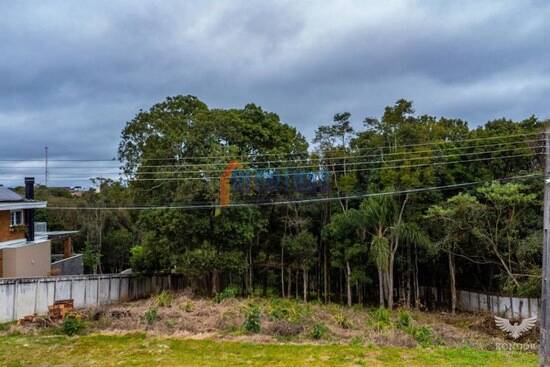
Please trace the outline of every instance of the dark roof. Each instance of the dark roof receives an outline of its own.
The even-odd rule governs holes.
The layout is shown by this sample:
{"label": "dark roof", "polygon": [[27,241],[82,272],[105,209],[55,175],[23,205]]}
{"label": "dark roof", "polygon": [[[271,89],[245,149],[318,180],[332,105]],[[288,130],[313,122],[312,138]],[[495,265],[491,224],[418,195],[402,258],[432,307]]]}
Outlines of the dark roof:
{"label": "dark roof", "polygon": [[0,186],[0,202],[13,202],[24,201],[24,198],[18,194],[2,186]]}

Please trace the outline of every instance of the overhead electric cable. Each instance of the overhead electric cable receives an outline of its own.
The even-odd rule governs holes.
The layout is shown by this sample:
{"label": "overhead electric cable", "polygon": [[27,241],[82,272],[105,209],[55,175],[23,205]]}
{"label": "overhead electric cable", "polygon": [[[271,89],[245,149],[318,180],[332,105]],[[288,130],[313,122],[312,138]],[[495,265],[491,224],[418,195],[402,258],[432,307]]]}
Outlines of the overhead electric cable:
{"label": "overhead electric cable", "polygon": [[185,210],[235,207],[271,206],[293,204],[302,204],[334,201],[341,200],[346,200],[359,199],[376,196],[384,196],[408,194],[431,191],[435,191],[472,186],[490,182],[496,182],[519,179],[524,179],[538,177],[544,177],[542,173],[538,173],[497,179],[486,181],[481,180],[455,184],[417,188],[405,190],[361,194],[344,196],[294,200],[277,201],[254,203],[232,203],[222,206],[218,204],[185,205],[165,206],[142,206],[120,207],[47,207],[50,210],[153,210],[176,209]]}
{"label": "overhead electric cable", "polygon": [[[534,157],[544,153],[528,153],[526,154],[511,155],[505,156],[480,158],[467,160],[459,160],[440,162],[435,162],[419,164],[375,167],[357,169],[335,170],[330,170],[314,172],[306,172],[309,173],[316,174],[324,172],[330,173],[357,172],[372,171],[394,169],[434,166],[441,165],[447,165],[459,163],[477,162],[481,161],[510,159],[513,158],[529,156]],[[124,181],[132,182],[137,181],[192,181],[196,180],[203,181],[219,180],[219,177],[215,176],[203,176],[201,177],[175,177],[153,178],[132,178]],[[231,179],[238,179],[255,178],[262,176],[269,178],[272,177],[282,177],[299,175],[303,175],[305,172],[275,173],[267,173],[264,171],[254,175],[239,175],[236,177],[228,177]],[[70,180],[68,179],[79,180],[93,179],[97,177],[71,177],[63,177],[62,180]]]}
{"label": "overhead electric cable", "polygon": [[[142,161],[182,160],[205,159],[212,159],[221,158],[225,159],[232,158],[240,158],[244,156],[258,157],[269,156],[280,156],[303,155],[310,154],[307,152],[302,152],[298,153],[263,153],[234,155],[202,156],[167,157],[165,158],[141,158]],[[422,143],[408,144],[398,145],[397,148],[437,145],[489,140],[502,139],[540,135],[540,132],[534,132],[532,133],[514,134],[475,138],[452,140],[445,140]],[[116,162],[115,158],[109,159],[49,159],[49,162]],[[44,159],[34,159],[0,159],[0,161],[11,162],[19,162],[44,161]],[[392,147],[384,146],[375,147],[363,148],[366,150],[392,149]]]}

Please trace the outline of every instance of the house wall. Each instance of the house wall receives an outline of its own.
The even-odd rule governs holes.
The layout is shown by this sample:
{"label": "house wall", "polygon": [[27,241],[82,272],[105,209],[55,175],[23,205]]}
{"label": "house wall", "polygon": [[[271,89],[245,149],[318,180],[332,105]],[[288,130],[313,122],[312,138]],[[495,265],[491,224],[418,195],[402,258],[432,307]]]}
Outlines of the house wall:
{"label": "house wall", "polygon": [[15,248],[6,248],[2,250],[3,272],[2,277],[25,277],[46,276],[50,273],[51,267],[51,241],[44,241],[37,244],[32,244]]}
{"label": "house wall", "polygon": [[0,211],[0,242],[6,241],[10,241],[20,239],[24,239],[26,235],[23,231],[16,232],[12,232],[10,228],[11,222],[10,211]]}

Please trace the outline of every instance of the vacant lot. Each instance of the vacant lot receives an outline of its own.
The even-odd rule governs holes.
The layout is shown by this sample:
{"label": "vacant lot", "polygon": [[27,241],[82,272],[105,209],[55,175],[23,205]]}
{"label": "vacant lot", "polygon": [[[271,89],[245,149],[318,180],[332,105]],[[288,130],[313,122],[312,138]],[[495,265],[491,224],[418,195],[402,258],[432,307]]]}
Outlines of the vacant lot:
{"label": "vacant lot", "polygon": [[[445,366],[536,366],[537,357],[536,353],[494,351],[497,343],[510,343],[494,325],[493,317],[467,314],[452,316],[445,313],[430,313],[402,310],[392,311],[310,303],[306,304],[292,300],[276,298],[258,298],[238,299],[232,294],[223,294],[214,300],[195,298],[188,294],[162,293],[149,299],[106,307],[78,311],[62,322],[53,322],[47,318],[25,323],[0,325],[0,366],[218,366],[222,365],[273,366]],[[527,334],[520,342],[536,342],[537,330]]]}
{"label": "vacant lot", "polygon": [[479,351],[467,348],[407,348],[360,346],[356,345],[315,345],[259,344],[198,340],[189,340],[147,337],[143,335],[91,335],[74,337],[58,336],[40,337],[18,336],[5,337],[0,344],[0,365],[7,366],[159,366],[329,366],[528,366],[535,366],[537,360],[535,354]]}

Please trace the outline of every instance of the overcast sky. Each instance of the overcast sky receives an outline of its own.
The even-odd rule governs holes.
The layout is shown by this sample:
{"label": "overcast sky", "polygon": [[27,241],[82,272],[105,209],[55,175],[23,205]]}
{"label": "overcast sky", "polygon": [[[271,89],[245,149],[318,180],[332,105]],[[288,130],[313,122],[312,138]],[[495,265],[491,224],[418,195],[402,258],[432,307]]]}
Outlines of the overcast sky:
{"label": "overcast sky", "polygon": [[[335,112],[350,111],[357,127],[365,116],[380,116],[384,107],[400,98],[413,99],[417,113],[462,118],[474,126],[499,117],[522,119],[532,114],[542,118],[550,118],[550,4],[544,1],[447,1],[325,1],[116,1],[1,1],[0,9],[0,159],[40,159],[47,144],[52,158],[97,159],[114,157],[122,127],[140,108],[146,109],[170,95],[193,94],[212,107],[241,107],[250,101],[279,114],[282,120],[296,127],[310,139],[317,125],[330,121]],[[14,163],[2,162],[0,183],[13,184],[27,171],[13,171]],[[20,167],[39,163],[21,162]],[[55,184],[77,184],[73,180]]]}

